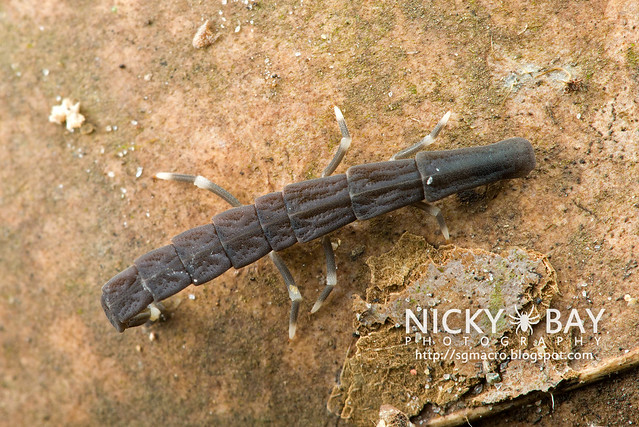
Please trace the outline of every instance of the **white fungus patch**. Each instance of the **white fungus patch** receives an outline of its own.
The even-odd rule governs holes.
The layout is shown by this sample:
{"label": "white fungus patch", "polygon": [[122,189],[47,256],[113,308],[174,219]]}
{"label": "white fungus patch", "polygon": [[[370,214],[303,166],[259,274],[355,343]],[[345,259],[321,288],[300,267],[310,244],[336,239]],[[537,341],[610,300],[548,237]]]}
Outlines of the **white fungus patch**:
{"label": "white fungus patch", "polygon": [[80,106],[80,102],[73,104],[70,98],[64,98],[60,105],[56,105],[52,107],[50,116],[49,117],[49,121],[60,125],[66,122],[66,128],[72,133],[76,128],[80,128],[85,120],[85,117],[79,113]]}

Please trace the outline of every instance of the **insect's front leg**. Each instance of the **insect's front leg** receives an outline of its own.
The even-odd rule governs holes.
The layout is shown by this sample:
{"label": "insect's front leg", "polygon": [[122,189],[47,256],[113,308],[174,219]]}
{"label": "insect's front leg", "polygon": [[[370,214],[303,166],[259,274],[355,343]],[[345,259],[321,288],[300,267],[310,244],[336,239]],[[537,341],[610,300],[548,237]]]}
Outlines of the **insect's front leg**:
{"label": "insect's front leg", "polygon": [[445,239],[448,240],[450,239],[449,231],[443,216],[440,209],[436,206],[427,202],[421,201],[411,205],[426,212],[432,216],[436,218],[441,231]]}
{"label": "insect's front leg", "polygon": [[[399,151],[391,157],[391,160],[397,160],[411,157],[421,150],[432,144],[448,121],[451,115],[451,111],[448,111],[440,120],[430,134],[415,144]],[[412,205],[428,213],[436,218],[441,231],[445,239],[449,240],[450,237],[448,228],[440,209],[432,204],[422,201]]]}
{"label": "insect's front leg", "polygon": [[[317,312],[333,290],[337,283],[337,271],[334,253],[330,239],[327,235],[322,237],[322,245],[326,261],[326,285],[311,310],[311,314]],[[338,149],[332,160],[322,173],[322,177],[326,177],[332,174],[342,161],[351,143],[352,139],[349,132],[343,115],[340,109],[335,106],[334,108],[336,117],[342,136]]]}

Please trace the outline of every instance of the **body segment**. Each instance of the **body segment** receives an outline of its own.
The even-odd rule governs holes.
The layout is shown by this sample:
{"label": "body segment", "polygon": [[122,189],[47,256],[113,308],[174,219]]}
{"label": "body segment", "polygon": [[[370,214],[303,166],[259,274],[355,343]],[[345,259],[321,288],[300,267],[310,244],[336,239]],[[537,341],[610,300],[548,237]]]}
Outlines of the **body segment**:
{"label": "body segment", "polygon": [[400,160],[366,164],[351,167],[347,171],[349,193],[353,210],[358,220],[365,220],[412,204],[424,199],[422,179],[414,159]]}
{"label": "body segment", "polygon": [[274,192],[260,197],[255,200],[255,204],[258,217],[266,238],[269,244],[274,251],[279,251],[287,248],[298,242],[294,232],[288,215],[286,206],[281,192]]}
{"label": "body segment", "polygon": [[289,218],[298,241],[304,243],[327,234],[356,220],[349,195],[348,182],[344,174],[304,181],[286,186],[283,191],[283,195]]}
{"label": "body segment", "polygon": [[214,216],[212,220],[213,224],[220,239],[222,246],[233,266],[238,269],[252,263],[266,255],[272,250],[264,234],[254,205],[246,205],[230,209]]}

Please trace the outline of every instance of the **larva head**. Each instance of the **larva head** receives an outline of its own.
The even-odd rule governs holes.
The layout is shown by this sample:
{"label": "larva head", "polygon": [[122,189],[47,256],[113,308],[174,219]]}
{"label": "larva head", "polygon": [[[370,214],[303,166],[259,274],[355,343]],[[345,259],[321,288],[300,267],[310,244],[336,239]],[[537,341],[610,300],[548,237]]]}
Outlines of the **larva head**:
{"label": "larva head", "polygon": [[455,193],[502,180],[525,177],[536,165],[534,151],[530,142],[522,138],[510,138],[491,145],[433,152],[421,152],[417,154],[416,160],[422,179],[425,197],[427,201],[432,202]]}

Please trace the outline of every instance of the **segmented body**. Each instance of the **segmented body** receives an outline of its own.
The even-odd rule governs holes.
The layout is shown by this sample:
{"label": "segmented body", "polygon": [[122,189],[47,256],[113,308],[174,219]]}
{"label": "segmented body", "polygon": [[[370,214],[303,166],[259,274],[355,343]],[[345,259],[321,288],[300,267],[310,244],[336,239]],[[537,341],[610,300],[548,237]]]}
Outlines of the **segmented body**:
{"label": "segmented body", "polygon": [[256,199],[254,204],[233,208],[214,216],[212,223],[191,229],[173,238],[171,244],[152,251],[136,259],[133,265],[111,279],[103,286],[102,305],[109,320],[120,332],[129,327],[138,325],[137,315],[151,303],[160,301],[180,291],[191,284],[200,285],[213,279],[232,267],[241,268],[258,260],[272,251],[280,251],[298,243],[303,243],[323,236],[356,220],[365,220],[424,200],[432,202],[457,192],[505,179],[524,177],[535,167],[535,158],[531,144],[523,138],[512,138],[487,146],[417,153],[416,158],[358,165],[349,168],[346,173],[290,184],[280,192],[271,193]]}

